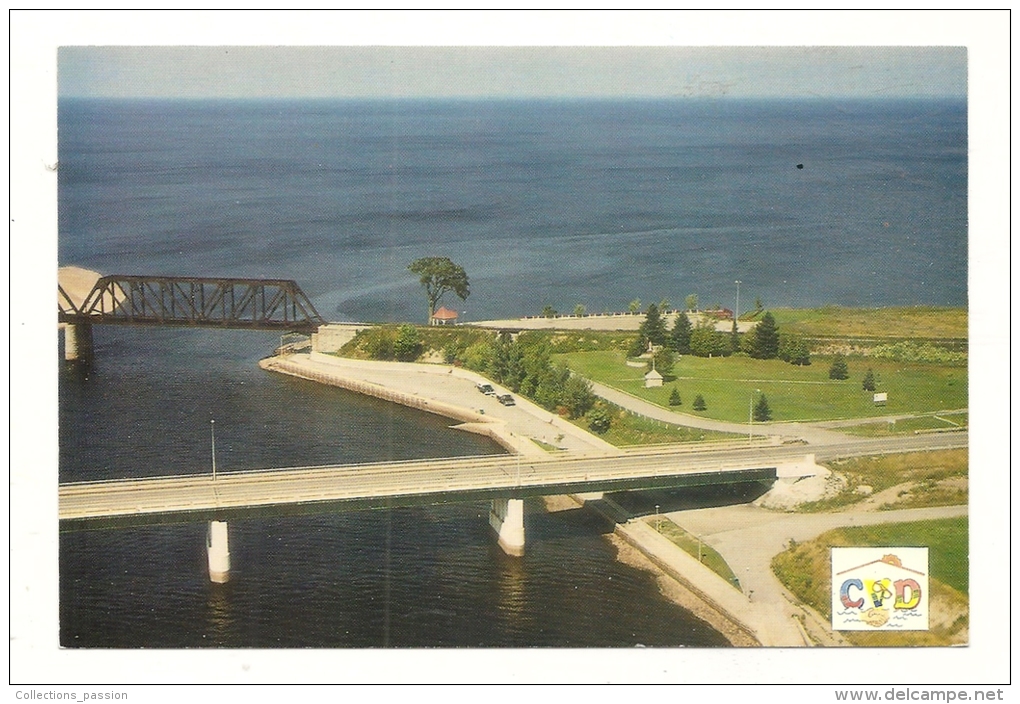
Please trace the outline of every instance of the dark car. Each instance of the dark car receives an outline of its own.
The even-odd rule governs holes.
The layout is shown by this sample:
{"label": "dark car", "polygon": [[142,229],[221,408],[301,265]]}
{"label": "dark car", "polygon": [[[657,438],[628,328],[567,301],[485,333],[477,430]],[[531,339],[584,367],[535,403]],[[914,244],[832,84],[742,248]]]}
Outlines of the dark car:
{"label": "dark car", "polygon": [[498,401],[505,406],[515,406],[515,401],[511,394],[505,394],[497,396]]}
{"label": "dark car", "polygon": [[484,383],[476,384],[476,388],[482,393],[486,395],[495,395],[495,389],[490,384]]}

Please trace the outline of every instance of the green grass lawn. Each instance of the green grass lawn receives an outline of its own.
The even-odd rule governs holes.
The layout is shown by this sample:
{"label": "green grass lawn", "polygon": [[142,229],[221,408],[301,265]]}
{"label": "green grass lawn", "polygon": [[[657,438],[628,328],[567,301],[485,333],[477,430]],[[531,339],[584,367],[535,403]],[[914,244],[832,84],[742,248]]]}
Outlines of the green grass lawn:
{"label": "green grass lawn", "polygon": [[840,428],[844,432],[855,435],[870,437],[882,437],[927,431],[948,430],[968,427],[968,413],[955,413],[935,416],[929,415],[902,419],[891,422],[875,422]]}
{"label": "green grass lawn", "polygon": [[968,336],[968,314],[966,308],[943,308],[926,306],[879,308],[847,308],[834,306],[811,309],[769,309],[782,330],[793,332],[812,338],[915,339],[942,340],[966,340]]}
{"label": "green grass lawn", "polygon": [[[842,381],[829,380],[828,373],[832,358],[812,356],[812,364],[805,367],[791,365],[779,360],[758,360],[742,356],[719,358],[681,357],[672,372],[676,378],[659,388],[645,389],[643,383],[643,369],[628,367],[623,352],[601,351],[564,354],[555,356],[577,373],[667,408],[687,413],[696,413],[692,408],[695,395],[702,394],[708,408],[699,415],[722,420],[747,423],[751,399],[757,400],[758,390],[766,396],[774,421],[818,420],[878,416],[967,408],[967,368],[961,367],[906,363],[889,360],[848,358],[850,378]],[[868,368],[872,369],[878,383],[877,390],[889,394],[886,406],[875,406],[871,392],[863,391],[860,384]],[[668,400],[674,386],[679,391],[683,405],[670,408]]]}
{"label": "green grass lawn", "polygon": [[690,555],[699,560],[735,588],[740,591],[741,587],[738,579],[724,559],[718,552],[668,519],[658,516],[650,516],[645,519],[646,523]]}
{"label": "green grass lawn", "polygon": [[[673,425],[635,415],[610,404],[613,417],[611,428],[599,437],[617,447],[671,443],[698,442],[733,439],[738,436],[733,434]],[[587,421],[584,417],[569,421],[590,432]]]}
{"label": "green grass lawn", "polygon": [[914,632],[844,632],[844,636],[857,645],[868,646],[900,646],[915,645],[940,646],[963,643],[967,640],[969,573],[969,534],[967,517],[859,527],[845,527],[826,532],[815,539],[792,547],[776,556],[772,563],[773,571],[786,587],[827,619],[831,617],[831,578],[830,547],[855,546],[904,546],[929,547],[929,557],[931,630]]}

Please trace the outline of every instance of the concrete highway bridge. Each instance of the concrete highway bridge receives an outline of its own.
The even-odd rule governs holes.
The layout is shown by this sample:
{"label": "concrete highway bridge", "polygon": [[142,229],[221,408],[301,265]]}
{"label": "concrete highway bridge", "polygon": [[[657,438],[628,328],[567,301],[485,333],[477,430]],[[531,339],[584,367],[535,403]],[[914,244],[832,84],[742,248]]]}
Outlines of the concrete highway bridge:
{"label": "concrete highway bridge", "polygon": [[489,520],[503,549],[510,554],[524,553],[523,497],[533,496],[701,486],[753,482],[772,483],[778,478],[814,474],[815,460],[967,446],[966,432],[853,441],[836,445],[723,447],[668,446],[642,449],[609,456],[585,456],[554,454],[542,458],[509,455],[350,465],[289,468],[64,484],[59,487],[59,515],[62,530],[179,521],[210,521],[207,548],[212,581],[226,581],[230,572],[227,519],[249,516],[295,514],[479,500],[492,500]]}

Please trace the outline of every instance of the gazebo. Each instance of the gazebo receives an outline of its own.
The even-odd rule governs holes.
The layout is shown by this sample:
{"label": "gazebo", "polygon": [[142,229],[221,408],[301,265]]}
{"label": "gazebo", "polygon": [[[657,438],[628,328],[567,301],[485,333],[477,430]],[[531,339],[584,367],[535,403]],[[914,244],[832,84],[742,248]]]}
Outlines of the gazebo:
{"label": "gazebo", "polygon": [[444,307],[441,307],[433,313],[431,320],[432,325],[447,324],[456,321],[459,316],[457,312]]}
{"label": "gazebo", "polygon": [[644,379],[646,388],[659,387],[663,386],[663,376],[653,368],[652,370],[645,374]]}

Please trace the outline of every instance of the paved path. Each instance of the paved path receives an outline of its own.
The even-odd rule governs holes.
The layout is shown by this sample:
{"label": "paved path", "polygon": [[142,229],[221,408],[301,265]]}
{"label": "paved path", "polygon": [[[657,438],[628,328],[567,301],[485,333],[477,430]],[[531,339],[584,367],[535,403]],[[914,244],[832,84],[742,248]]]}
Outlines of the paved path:
{"label": "paved path", "polygon": [[[967,505],[874,512],[865,511],[815,514],[800,514],[776,513],[749,504],[674,512],[666,515],[675,523],[694,535],[698,535],[721,554],[736,575],[751,602],[772,613],[775,620],[783,622],[794,617],[798,610],[791,602],[791,597],[773,573],[771,563],[772,557],[783,551],[791,539],[800,542],[809,540],[828,530],[842,526],[869,525],[945,518],[968,515]],[[719,588],[729,588],[721,582]]]}
{"label": "paved path", "polygon": [[855,439],[840,433],[800,423],[766,424],[758,424],[750,425],[723,421],[672,411],[630,394],[596,382],[592,382],[594,392],[599,396],[617,405],[644,416],[664,422],[707,430],[748,435],[749,431],[756,435],[776,435],[804,440],[810,444],[834,444],[851,442]]}

